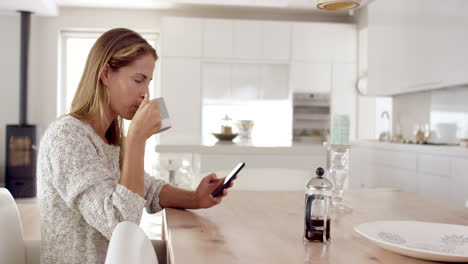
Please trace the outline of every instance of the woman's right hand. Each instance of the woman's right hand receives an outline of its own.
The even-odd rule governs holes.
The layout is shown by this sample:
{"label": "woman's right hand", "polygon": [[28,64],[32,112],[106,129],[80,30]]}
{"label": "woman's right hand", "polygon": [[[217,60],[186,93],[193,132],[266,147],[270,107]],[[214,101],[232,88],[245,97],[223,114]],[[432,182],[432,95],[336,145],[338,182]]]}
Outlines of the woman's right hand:
{"label": "woman's right hand", "polygon": [[147,93],[145,96],[138,109],[134,115],[128,132],[128,137],[131,137],[146,140],[162,128],[159,103],[156,101],[149,101]]}

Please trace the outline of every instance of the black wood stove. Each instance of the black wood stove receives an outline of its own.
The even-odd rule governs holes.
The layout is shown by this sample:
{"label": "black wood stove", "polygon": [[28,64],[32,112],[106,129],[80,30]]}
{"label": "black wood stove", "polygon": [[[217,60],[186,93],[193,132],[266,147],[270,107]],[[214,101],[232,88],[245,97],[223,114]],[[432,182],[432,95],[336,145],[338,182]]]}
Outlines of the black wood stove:
{"label": "black wood stove", "polygon": [[20,125],[7,125],[6,132],[6,162],[5,181],[6,187],[15,198],[32,197],[36,197],[36,180],[37,136],[37,130],[36,126],[27,124],[27,102],[28,56],[30,29],[30,19],[31,13],[26,11],[20,11],[21,15],[21,38],[20,61]]}

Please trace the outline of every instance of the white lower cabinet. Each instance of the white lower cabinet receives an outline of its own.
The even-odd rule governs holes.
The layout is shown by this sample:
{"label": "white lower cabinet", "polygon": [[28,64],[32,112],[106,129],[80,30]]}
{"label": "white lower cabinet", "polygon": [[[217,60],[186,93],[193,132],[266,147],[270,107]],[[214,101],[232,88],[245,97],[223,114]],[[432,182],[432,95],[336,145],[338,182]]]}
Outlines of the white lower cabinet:
{"label": "white lower cabinet", "polygon": [[453,203],[454,202],[456,206],[468,206],[468,158],[464,159],[460,158],[452,159],[452,182],[454,183],[449,186],[450,197]]}
{"label": "white lower cabinet", "polygon": [[363,147],[358,145],[352,147],[350,165],[350,188],[375,188],[379,187],[390,188],[397,188],[406,191],[418,193],[430,199],[440,200],[451,204],[457,207],[461,207],[465,205],[468,200],[468,158],[462,158],[436,154],[428,154],[416,151],[398,150],[392,150],[375,147]]}
{"label": "white lower cabinet", "polygon": [[216,173],[218,177],[226,177],[234,165],[242,161],[246,163],[246,167],[240,173],[235,183],[236,190],[303,190],[306,182],[313,176],[317,167],[324,167],[325,163],[325,153],[314,155],[292,155],[270,154],[249,154],[245,155],[235,154],[198,154],[201,166],[200,169],[200,178],[212,172]]}
{"label": "white lower cabinet", "polygon": [[445,201],[450,201],[450,195],[449,191],[451,182],[450,178],[438,175],[434,175],[426,173],[419,173],[418,176],[420,180],[419,183],[419,193],[427,197],[434,199]]}

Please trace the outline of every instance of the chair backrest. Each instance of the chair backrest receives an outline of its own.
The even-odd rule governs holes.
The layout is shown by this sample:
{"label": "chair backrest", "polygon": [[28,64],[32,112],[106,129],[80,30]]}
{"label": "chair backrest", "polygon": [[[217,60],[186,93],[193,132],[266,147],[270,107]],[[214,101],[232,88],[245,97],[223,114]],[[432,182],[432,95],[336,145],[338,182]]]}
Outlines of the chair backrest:
{"label": "chair backrest", "polygon": [[24,264],[26,261],[26,253],[23,238],[23,232],[19,212],[14,199],[10,193],[6,188],[0,188],[0,249],[1,263],[5,263]]}
{"label": "chair backrest", "polygon": [[105,264],[131,264],[135,263],[146,264],[158,264],[158,262],[155,251],[151,242],[144,232],[136,223],[125,221],[118,224],[113,231],[110,241],[107,253]]}
{"label": "chair backrest", "polygon": [[[246,190],[267,191],[274,190],[279,191],[284,190],[282,191],[304,190],[305,183],[309,180],[312,175],[313,171],[291,169],[275,168],[245,168],[240,172],[238,177],[234,184],[234,190]],[[228,175],[230,171],[215,171],[217,177],[224,177]],[[208,172],[201,175],[208,175]]]}

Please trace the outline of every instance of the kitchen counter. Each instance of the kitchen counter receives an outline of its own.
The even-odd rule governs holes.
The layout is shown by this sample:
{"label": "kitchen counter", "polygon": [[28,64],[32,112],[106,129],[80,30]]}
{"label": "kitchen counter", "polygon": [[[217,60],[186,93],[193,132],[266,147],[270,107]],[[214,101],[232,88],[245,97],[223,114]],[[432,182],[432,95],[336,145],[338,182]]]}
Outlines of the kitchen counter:
{"label": "kitchen counter", "polygon": [[453,224],[468,225],[468,211],[460,209],[458,210],[437,201],[425,199],[418,194],[389,189],[364,189],[345,192],[345,201],[354,207],[353,213],[332,215],[331,230],[331,242],[327,245],[303,241],[304,223],[304,192],[300,191],[289,192],[279,191],[238,191],[233,189],[221,204],[210,209],[192,210],[165,209],[164,218],[164,237],[167,241],[168,253],[168,263],[176,264],[181,263],[344,263],[407,263],[412,264],[435,263],[401,255],[379,248],[354,232],[354,226],[366,222],[380,220],[408,220],[437,222]]}
{"label": "kitchen counter", "polygon": [[396,143],[388,142],[383,142],[375,140],[359,140],[361,141],[356,141],[351,144],[355,147],[359,147],[381,149],[385,150],[406,151],[420,153],[425,154],[442,155],[447,156],[460,157],[464,158],[468,157],[468,148],[458,146],[446,145],[435,145],[413,144]]}
{"label": "kitchen counter", "polygon": [[156,146],[156,152],[161,153],[187,153],[210,154],[238,154],[267,155],[271,154],[278,155],[325,155],[326,149],[320,144],[292,143],[288,145],[271,145],[269,146],[261,145],[241,144],[231,143],[216,143],[218,144],[184,145],[160,145]]}

